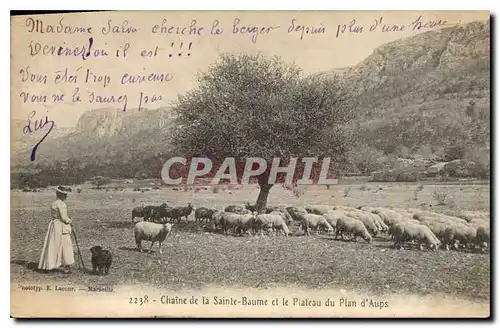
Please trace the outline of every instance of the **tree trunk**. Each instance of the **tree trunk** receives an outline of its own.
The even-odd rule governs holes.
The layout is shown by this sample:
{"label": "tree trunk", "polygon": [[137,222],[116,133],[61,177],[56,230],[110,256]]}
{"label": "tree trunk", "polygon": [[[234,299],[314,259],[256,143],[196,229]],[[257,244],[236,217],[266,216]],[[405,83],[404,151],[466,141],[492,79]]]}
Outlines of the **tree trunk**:
{"label": "tree trunk", "polygon": [[271,188],[274,184],[260,184],[259,182],[260,190],[256,204],[256,211],[260,214],[265,213],[266,209],[268,196]]}

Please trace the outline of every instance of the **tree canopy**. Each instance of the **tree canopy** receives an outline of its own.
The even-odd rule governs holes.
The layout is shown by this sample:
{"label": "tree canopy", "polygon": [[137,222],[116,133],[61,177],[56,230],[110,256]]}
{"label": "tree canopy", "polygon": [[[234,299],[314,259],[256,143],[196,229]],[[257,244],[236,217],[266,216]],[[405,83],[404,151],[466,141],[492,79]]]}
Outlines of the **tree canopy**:
{"label": "tree canopy", "polygon": [[[222,54],[219,60],[198,76],[198,87],[179,97],[176,109],[177,119],[173,142],[176,152],[186,157],[208,157],[214,162],[222,162],[227,156],[242,160],[251,157],[261,157],[271,162],[272,158],[279,157],[285,164],[290,157],[316,157],[320,160],[325,157],[330,157],[333,163],[344,161],[349,149],[351,133],[343,126],[353,118],[352,104],[337,78],[317,75],[304,75],[300,68],[292,64],[288,64],[278,57],[268,58],[260,54],[255,55],[243,54]],[[259,179],[262,193],[264,181]]]}
{"label": "tree canopy", "polygon": [[274,158],[307,157],[344,156],[347,144],[347,134],[341,125],[351,119],[353,114],[347,98],[342,93],[341,84],[331,78],[321,77],[303,77],[299,68],[284,62],[278,57],[268,58],[261,55],[239,55],[223,54],[217,62],[199,76],[199,87],[179,97],[179,102],[175,109],[178,116],[173,142],[178,152],[186,157],[203,156],[216,160],[231,156],[240,159],[251,157]]}

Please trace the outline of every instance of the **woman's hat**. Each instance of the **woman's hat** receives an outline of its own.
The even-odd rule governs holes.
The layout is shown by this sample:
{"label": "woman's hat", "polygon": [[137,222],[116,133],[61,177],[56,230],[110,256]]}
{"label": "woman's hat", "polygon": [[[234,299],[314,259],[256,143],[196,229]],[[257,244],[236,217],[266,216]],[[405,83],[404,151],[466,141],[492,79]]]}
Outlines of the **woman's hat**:
{"label": "woman's hat", "polygon": [[67,188],[63,186],[59,186],[55,189],[57,190],[55,191],[63,194],[67,194],[68,192],[68,188]]}

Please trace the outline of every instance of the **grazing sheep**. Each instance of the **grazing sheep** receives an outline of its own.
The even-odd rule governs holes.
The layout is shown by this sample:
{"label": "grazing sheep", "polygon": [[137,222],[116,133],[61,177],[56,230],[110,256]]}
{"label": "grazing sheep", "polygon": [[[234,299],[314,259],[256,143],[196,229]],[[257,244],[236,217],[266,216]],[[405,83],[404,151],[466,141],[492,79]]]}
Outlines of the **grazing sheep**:
{"label": "grazing sheep", "polygon": [[149,208],[148,211],[147,216],[146,214],[144,220],[147,221],[158,223],[163,223],[166,219],[168,216],[167,207],[167,203],[163,203],[159,206],[154,206]]}
{"label": "grazing sheep", "polygon": [[208,222],[212,217],[216,210],[207,208],[205,207],[200,207],[195,210],[195,220],[196,222],[205,220]]}
{"label": "grazing sheep", "polygon": [[332,227],[335,231],[338,219],[342,218],[346,216],[346,211],[340,210],[330,210],[322,215]]}
{"label": "grazing sheep", "polygon": [[340,205],[336,205],[332,207],[332,209],[337,210],[351,211],[355,211],[359,209],[358,208],[347,206]]}
{"label": "grazing sheep", "polygon": [[309,213],[298,213],[301,223],[302,227],[307,235],[310,236],[310,229],[316,229],[316,233],[319,234],[319,231],[322,230],[332,233],[334,230],[333,228],[323,216]]}
{"label": "grazing sheep", "polygon": [[265,213],[268,214],[274,211],[281,211],[285,210],[286,212],[286,206],[282,206],[278,205],[276,206],[267,206],[266,209]]}
{"label": "grazing sheep", "polygon": [[482,226],[481,226],[477,228],[476,239],[476,240],[475,244],[480,247],[483,252],[485,251],[490,244],[490,229],[486,227]]}
{"label": "grazing sheep", "polygon": [[416,213],[415,212],[414,210],[410,210],[403,208],[392,208],[390,209],[404,216],[411,216]]}
{"label": "grazing sheep", "polygon": [[142,221],[137,223],[134,227],[134,234],[136,243],[138,248],[141,253],[142,251],[142,241],[151,241],[151,245],[148,252],[151,252],[153,245],[157,240],[159,244],[159,253],[162,255],[161,244],[170,234],[173,225],[170,223],[160,224],[146,221]]}
{"label": "grazing sheep", "polygon": [[291,217],[293,221],[301,221],[301,216],[298,214],[305,214],[309,213],[303,208],[300,208],[292,206],[288,206],[290,207],[286,207],[286,210]]}
{"label": "grazing sheep", "polygon": [[364,224],[370,234],[370,235],[375,236],[378,234],[379,230],[373,219],[364,212],[362,211],[346,211],[346,216],[351,217],[360,221]]}
{"label": "grazing sheep", "polygon": [[334,206],[330,205],[309,205],[311,206],[308,206],[304,209],[309,213],[310,213],[318,215],[322,215],[329,211],[334,209]]}
{"label": "grazing sheep", "polygon": [[132,209],[132,222],[134,221],[135,217],[144,217],[144,209],[141,205],[141,207],[136,207]]}
{"label": "grazing sheep", "polygon": [[375,214],[376,210],[376,208],[371,207],[359,206],[360,210],[366,213],[374,222],[377,227],[378,230],[382,232],[387,232],[389,229],[388,225],[386,224],[378,214]]}
{"label": "grazing sheep", "polygon": [[426,244],[430,248],[436,250],[441,243],[438,239],[427,226],[410,222],[400,222],[391,227],[391,233],[394,237],[394,247],[400,248],[403,242],[411,242],[416,241],[420,243],[420,249],[423,250],[422,244]]}
{"label": "grazing sheep", "polygon": [[377,214],[382,220],[389,228],[394,225],[401,222],[406,221],[405,217],[401,214],[395,211],[389,209],[381,208],[377,208],[376,210],[372,211],[372,213]]}
{"label": "grazing sheep", "polygon": [[143,219],[144,221],[148,221],[152,214],[152,212],[156,206],[153,206],[149,205],[144,207],[143,208]]}
{"label": "grazing sheep", "polygon": [[251,205],[248,201],[245,206],[246,209],[251,211],[252,212],[258,211],[257,210],[257,204]]}
{"label": "grazing sheep", "polygon": [[[283,217],[284,220],[287,225],[293,222],[294,221],[292,217],[284,207],[272,207],[273,211],[269,211],[268,213],[266,209],[266,215],[267,214],[277,214]],[[272,208],[268,208],[268,210],[270,209]]]}
{"label": "grazing sheep", "polygon": [[173,220],[177,220],[178,224],[181,220],[184,216],[188,221],[188,217],[191,213],[194,208],[189,202],[187,206],[182,206],[171,208],[171,209],[168,214],[172,219]]}
{"label": "grazing sheep", "polygon": [[233,231],[237,229],[238,223],[239,214],[235,213],[227,212],[222,212],[221,215],[220,219],[220,223],[223,233],[227,235],[230,230],[234,230]]}
{"label": "grazing sheep", "polygon": [[254,213],[244,214],[234,214],[238,216],[237,217],[236,221],[235,234],[239,234],[243,233],[243,234],[247,233],[251,235],[251,230],[253,229],[256,212],[252,212]]}
{"label": "grazing sheep", "polygon": [[268,217],[268,221],[270,225],[274,230],[278,230],[284,233],[285,237],[289,237],[287,236],[291,233],[290,232],[286,223],[285,215],[282,212],[276,211],[270,213]]}
{"label": "grazing sheep", "polygon": [[485,212],[477,211],[463,211],[458,217],[467,221],[468,222],[479,219],[482,220],[488,221],[490,220],[490,216],[489,213]]}
{"label": "grazing sheep", "polygon": [[427,226],[434,234],[439,240],[443,240],[443,236],[445,231],[448,226],[446,223],[435,221],[421,221],[420,224]]}
{"label": "grazing sheep", "polygon": [[443,214],[434,212],[426,211],[418,211],[420,212],[415,212],[413,215],[413,219],[420,221],[432,221],[432,220],[441,222],[446,223],[467,224],[467,221],[464,220],[457,217],[450,216]]}
{"label": "grazing sheep", "polygon": [[489,221],[488,221],[481,219],[474,219],[469,222],[470,227],[471,226],[473,226],[477,228],[480,227],[489,227]]}
{"label": "grazing sheep", "polygon": [[360,221],[356,219],[349,217],[344,216],[338,219],[337,221],[335,239],[340,235],[343,241],[344,239],[344,234],[349,234],[353,236],[352,240],[356,242],[357,236],[362,238],[369,243],[372,243],[372,237],[369,233],[364,224]]}
{"label": "grazing sheep", "polygon": [[234,205],[230,205],[226,207],[225,206],[224,212],[238,213],[240,214],[244,212],[245,210],[242,206]]}
{"label": "grazing sheep", "polygon": [[466,248],[469,247],[473,247],[476,243],[476,239],[477,231],[475,228],[468,226],[451,226],[446,228],[443,234],[443,243],[448,251],[450,246],[452,246],[456,249],[461,245]]}
{"label": "grazing sheep", "polygon": [[262,214],[257,214],[255,218],[254,223],[253,229],[256,234],[260,232],[263,237],[264,235],[264,230],[268,231],[272,230],[273,226],[272,220],[271,217],[277,214],[270,214],[264,213]]}
{"label": "grazing sheep", "polygon": [[213,230],[214,230],[219,227],[221,227],[222,221],[221,223],[223,213],[226,213],[218,210],[215,210],[211,218],[211,220],[213,224]]}

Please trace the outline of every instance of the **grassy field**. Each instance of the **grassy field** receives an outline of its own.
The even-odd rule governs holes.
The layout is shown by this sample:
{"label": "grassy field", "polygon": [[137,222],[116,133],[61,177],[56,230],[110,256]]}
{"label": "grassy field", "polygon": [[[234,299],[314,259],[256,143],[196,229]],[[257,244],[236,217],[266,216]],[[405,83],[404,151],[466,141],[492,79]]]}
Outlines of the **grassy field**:
{"label": "grassy field", "polygon": [[[230,204],[243,204],[247,201],[254,202],[258,194],[258,186],[249,186],[229,192],[225,190],[215,193],[210,189],[198,191],[175,191],[170,188],[135,193],[129,184],[124,191],[93,190],[85,186],[82,193],[71,192],[67,200],[69,214],[73,219],[86,267],[90,267],[90,246],[100,245],[114,253],[114,262],[109,277],[98,277],[76,268],[72,275],[42,274],[35,271],[50,217],[49,207],[55,196],[53,191],[47,190],[35,193],[11,192],[11,279],[68,282],[99,285],[140,284],[180,289],[195,288],[214,285],[250,287],[297,286],[316,288],[342,288],[379,294],[396,293],[428,294],[441,293],[478,301],[489,301],[490,275],[490,255],[455,251],[394,250],[385,236],[377,237],[373,244],[337,241],[328,235],[306,237],[297,234],[286,239],[282,236],[270,237],[238,237],[221,235],[191,221],[175,226],[171,237],[163,246],[163,254],[159,254],[156,244],[151,255],[135,251],[130,209],[141,204],[159,204],[166,201],[169,205],[184,205],[190,202],[196,207],[205,206],[221,209]],[[299,198],[278,185],[271,189],[269,205],[286,204],[300,205],[315,204],[385,206],[423,208],[446,213],[457,213],[463,210],[490,210],[489,184],[424,184],[416,196],[417,184],[393,183],[368,183],[351,181],[328,189],[314,185],[304,190]],[[433,195],[436,189],[446,196],[444,205],[438,205]]]}

